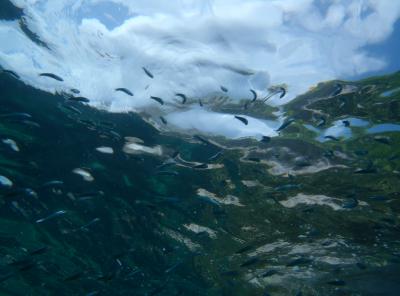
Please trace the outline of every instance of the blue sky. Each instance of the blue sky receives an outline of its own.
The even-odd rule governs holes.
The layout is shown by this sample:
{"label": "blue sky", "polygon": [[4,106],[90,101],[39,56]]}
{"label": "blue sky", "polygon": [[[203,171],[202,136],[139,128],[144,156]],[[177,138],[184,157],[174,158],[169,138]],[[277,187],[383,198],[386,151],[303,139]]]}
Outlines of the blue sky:
{"label": "blue sky", "polygon": [[393,72],[400,71],[400,20],[396,20],[398,21],[395,23],[393,32],[387,40],[382,43],[375,45],[367,46],[366,49],[374,55],[382,57],[387,61],[387,66],[380,70],[367,73],[360,75],[360,78],[367,77],[373,75],[380,75]]}
{"label": "blue sky", "polygon": [[111,30],[123,24],[124,21],[130,18],[136,16],[132,13],[130,13],[129,9],[125,6],[117,3],[111,2],[102,2],[91,5],[88,5],[84,8],[80,10],[80,11],[77,15],[77,19],[79,22],[83,19],[88,18],[95,18],[99,19],[101,23],[102,23],[110,30]]}

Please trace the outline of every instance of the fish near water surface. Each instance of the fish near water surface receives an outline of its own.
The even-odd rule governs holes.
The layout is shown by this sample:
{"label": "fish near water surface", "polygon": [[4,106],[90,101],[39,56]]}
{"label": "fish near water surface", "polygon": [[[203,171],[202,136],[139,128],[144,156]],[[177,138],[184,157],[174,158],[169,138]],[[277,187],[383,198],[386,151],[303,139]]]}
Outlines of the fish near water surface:
{"label": "fish near water surface", "polygon": [[235,118],[242,122],[243,124],[248,125],[248,120],[246,118],[239,116],[234,116],[234,118]]}
{"label": "fish near water surface", "polygon": [[150,96],[150,100],[151,99],[157,102],[162,105],[164,105],[164,101],[159,97],[154,96]]}
{"label": "fish near water surface", "polygon": [[288,126],[294,122],[295,122],[295,119],[291,118],[290,118],[284,122],[276,131],[278,131],[278,132],[283,130],[288,127]]}
{"label": "fish near water surface", "polygon": [[250,91],[253,95],[253,97],[251,101],[251,102],[255,102],[257,99],[257,94],[255,90],[251,89],[250,90]]}
{"label": "fish near water surface", "polygon": [[6,73],[12,76],[17,79],[20,79],[20,76],[15,72],[11,70],[7,70],[3,69],[2,72],[5,73]]}
{"label": "fish near water surface", "polygon": [[169,124],[168,123],[166,119],[162,116],[158,117],[160,118],[161,122],[165,125]]}
{"label": "fish near water surface", "polygon": [[185,95],[181,93],[178,93],[175,95],[182,98],[182,104],[185,104],[187,102],[187,98],[186,95]]}
{"label": "fish near water surface", "polygon": [[85,103],[89,103],[91,101],[88,98],[80,96],[76,97],[73,97],[73,96],[67,99],[70,101]]}
{"label": "fish near water surface", "polygon": [[64,81],[61,77],[52,73],[40,73],[39,76],[52,78],[53,79],[58,81],[62,81],[60,82]]}
{"label": "fish near water surface", "polygon": [[223,92],[227,93],[225,92],[228,92],[228,89],[225,87],[224,86],[220,86],[220,88]]}
{"label": "fish near water surface", "polygon": [[133,96],[134,95],[131,91],[126,88],[116,88],[115,91],[119,91],[124,93],[130,96]]}
{"label": "fish near water surface", "polygon": [[44,222],[55,218],[63,215],[67,213],[66,212],[65,210],[61,210],[57,211],[43,218],[36,220],[35,222],[39,224],[39,223],[43,223]]}
{"label": "fish near water surface", "polygon": [[148,77],[152,79],[154,78],[154,76],[147,68],[143,67],[142,68],[143,70]]}

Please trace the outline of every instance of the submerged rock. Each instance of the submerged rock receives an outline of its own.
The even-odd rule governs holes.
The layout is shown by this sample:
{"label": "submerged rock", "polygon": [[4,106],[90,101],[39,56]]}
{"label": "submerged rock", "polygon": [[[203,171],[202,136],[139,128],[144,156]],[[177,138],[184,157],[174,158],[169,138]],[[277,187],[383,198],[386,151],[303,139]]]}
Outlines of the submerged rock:
{"label": "submerged rock", "polygon": [[241,204],[238,197],[232,195],[228,195],[224,197],[218,197],[217,195],[202,188],[197,189],[197,195],[204,198],[208,199],[211,202],[217,205],[232,205],[239,206],[241,207],[245,205]]}
{"label": "submerged rock", "polygon": [[308,205],[312,205],[327,206],[331,208],[336,211],[340,210],[344,210],[340,203],[340,199],[327,196],[323,195],[308,195],[301,193],[300,193],[295,196],[291,197],[288,199],[280,202],[281,205],[288,208],[293,208],[301,204]]}

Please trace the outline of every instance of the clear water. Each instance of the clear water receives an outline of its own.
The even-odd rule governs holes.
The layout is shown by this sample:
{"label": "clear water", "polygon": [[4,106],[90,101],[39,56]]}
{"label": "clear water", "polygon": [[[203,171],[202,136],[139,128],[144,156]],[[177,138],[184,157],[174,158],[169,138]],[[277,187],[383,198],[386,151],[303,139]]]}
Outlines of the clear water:
{"label": "clear water", "polygon": [[[232,22],[234,30],[204,23],[201,19],[219,20],[224,2],[198,4],[190,1],[172,2],[161,9],[155,1],[137,1],[135,9],[125,0],[119,4],[93,3],[86,8],[63,2],[19,2],[32,17],[27,26],[36,36],[16,29],[23,13],[6,1],[1,8],[0,39],[0,231],[0,295],[355,295],[397,295],[400,288],[400,149],[400,92],[381,95],[400,87],[400,72],[354,81],[327,81],[333,71],[318,54],[299,64],[294,57],[303,56],[314,41],[290,42],[275,52],[270,45],[266,57],[257,50],[259,35],[248,34],[245,47],[235,32],[241,32],[242,14],[222,15]],[[140,47],[128,42],[121,48],[114,47],[121,39],[103,42],[96,23],[84,23],[76,36],[76,21],[99,15],[108,30],[118,30],[127,20],[153,23],[153,35],[147,35],[149,27],[144,25]],[[171,63],[179,55],[163,56],[165,44],[200,55],[195,68],[186,59]],[[203,34],[196,43],[179,24],[183,17],[193,21]],[[270,81],[259,63],[248,56],[282,58],[272,67]],[[284,82],[287,92],[281,100],[279,91],[256,89],[257,99],[251,103],[253,94],[249,89],[267,82],[276,87]],[[272,7],[250,1],[245,4],[237,2],[244,14]],[[302,10],[290,2],[277,3],[276,14],[287,9]],[[249,43],[255,50],[240,62],[234,60]],[[126,58],[117,60],[110,51],[94,54],[94,49],[104,49],[109,46]],[[287,34],[281,41],[292,40],[291,23],[276,30]],[[166,21],[176,18],[178,28],[162,27],[157,18]],[[206,39],[216,56],[199,51]],[[58,18],[59,22],[43,32],[38,26]],[[315,44],[315,50],[334,44],[322,38]],[[319,17],[313,6],[304,6],[309,15]],[[368,24],[370,11],[361,9],[360,15]],[[100,43],[81,46],[85,36]],[[39,74],[44,72],[57,74],[63,81]],[[315,28],[314,34],[322,37],[325,27]],[[316,75],[298,76],[305,68]],[[174,94],[179,91],[186,95],[186,103]],[[164,103],[149,99],[149,95],[160,96]],[[340,2],[329,11],[340,13]],[[152,68],[153,79],[141,67]],[[334,56],[339,60],[349,52],[343,51]],[[47,45],[34,46],[33,37]],[[245,33],[252,32],[257,26],[244,27]],[[151,48],[148,41],[164,40]],[[302,23],[301,34],[309,30],[306,23]],[[126,87],[135,94],[118,90],[114,89]],[[243,74],[249,68],[261,73]],[[158,35],[161,26],[168,37]],[[395,11],[395,4],[388,3],[388,9]],[[330,28],[339,19],[331,17]],[[70,88],[78,88],[82,93],[75,94]],[[214,36],[219,31],[227,40]],[[271,100],[261,101],[269,92]],[[307,91],[314,82],[322,83]],[[160,8],[165,16],[154,14]],[[181,45],[184,35],[189,44]],[[74,60],[74,51],[82,54]],[[281,69],[278,63],[288,63]]]}

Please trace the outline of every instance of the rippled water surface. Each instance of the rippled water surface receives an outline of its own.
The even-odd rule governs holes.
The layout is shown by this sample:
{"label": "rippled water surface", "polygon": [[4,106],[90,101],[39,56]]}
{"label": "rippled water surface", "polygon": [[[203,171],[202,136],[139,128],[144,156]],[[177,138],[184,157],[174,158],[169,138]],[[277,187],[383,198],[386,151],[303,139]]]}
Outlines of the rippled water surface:
{"label": "rippled water surface", "polygon": [[[25,68],[11,70],[1,63],[0,75],[0,295],[277,295],[355,295],[398,295],[400,290],[400,91],[400,72],[356,81],[325,81],[285,104],[273,107],[246,88],[247,97],[233,99],[223,85],[205,98],[188,95],[160,102],[158,97],[153,97],[149,108],[112,113],[106,105],[92,105],[92,97],[83,97],[59,76],[42,76]],[[115,95],[121,105],[129,100],[150,100],[117,85],[106,94],[111,102]],[[7,20],[19,18],[23,13],[10,4],[0,10],[0,19]],[[285,99],[287,85],[281,85],[269,90],[274,100]],[[54,86],[33,88],[29,76],[58,84]],[[104,4],[103,10],[124,14],[112,5]],[[141,77],[152,75],[138,67]],[[93,87],[76,78],[84,89]],[[120,26],[107,17],[109,26]],[[81,12],[86,16],[91,15],[89,10]],[[107,80],[100,88],[110,86]]]}

